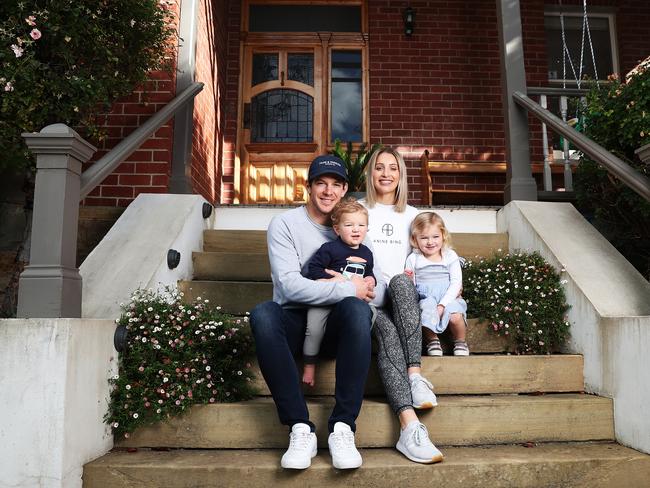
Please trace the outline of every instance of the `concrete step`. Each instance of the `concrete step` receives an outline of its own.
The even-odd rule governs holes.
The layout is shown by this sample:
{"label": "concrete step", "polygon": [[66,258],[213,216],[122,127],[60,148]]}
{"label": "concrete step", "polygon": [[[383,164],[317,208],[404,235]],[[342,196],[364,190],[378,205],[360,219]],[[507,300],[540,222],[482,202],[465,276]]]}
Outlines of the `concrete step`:
{"label": "concrete step", "polygon": [[200,297],[203,299],[209,299],[213,305],[221,305],[224,311],[236,315],[243,315],[251,310],[258,304],[272,299],[272,282],[237,281],[211,281],[196,280],[192,281],[178,281],[179,289],[185,294],[185,298],[189,301]]}
{"label": "concrete step", "polygon": [[[472,355],[468,357],[422,357],[422,374],[433,383],[437,394],[504,394],[550,392],[583,392],[583,357],[578,355],[550,355],[528,356],[502,355]],[[335,360],[324,360],[319,363],[316,372],[316,383],[314,387],[304,386],[303,390],[306,396],[333,395],[335,382]],[[375,361],[373,360],[366,385],[365,396],[384,396],[384,389],[379,377]],[[268,388],[255,364],[256,385],[260,395],[270,395]]]}
{"label": "concrete step", "polygon": [[[220,230],[205,230],[203,250],[207,252],[242,253],[267,253],[266,231]],[[452,233],[452,245],[459,255],[468,258],[479,256],[488,256],[498,249],[508,250],[508,235],[504,233]]]}
{"label": "concrete step", "polygon": [[393,488],[408,486],[412,488],[442,486],[446,488],[512,488],[569,487],[576,488],[647,487],[650,476],[650,457],[614,443],[550,443],[528,448],[517,445],[442,448],[445,459],[442,463],[431,465],[419,465],[411,462],[394,449],[362,449],[363,465],[359,470],[341,471],[333,469],[328,450],[320,450],[309,469],[299,472],[280,469],[279,462],[283,450],[177,450],[165,452],[142,450],[135,453],[112,452],[84,466],[83,488],[149,488],[153,487],[184,488],[238,487],[257,488],[279,486],[290,488],[320,487]]}
{"label": "concrete step", "polygon": [[269,260],[267,252],[259,253],[223,252],[195,252],[192,254],[193,266],[193,276],[194,280],[214,280],[237,281],[252,281],[269,282],[271,275]]}
{"label": "concrete step", "polygon": [[[530,441],[543,442],[566,441],[614,440],[612,399],[580,394],[550,394],[537,396],[519,395],[468,396],[440,396],[436,409],[421,412],[420,419],[427,426],[435,444],[449,445],[504,444]],[[185,415],[154,426],[140,429],[118,445],[125,447],[224,448],[286,448],[287,429],[279,423],[275,406],[271,398],[261,397],[247,402],[195,406]],[[399,430],[398,420],[384,400],[365,399],[357,423],[357,447],[391,447],[396,441]],[[320,432],[324,432],[334,403],[333,397],[311,397],[308,402],[311,419],[318,427]],[[321,434],[318,443],[322,447],[327,446],[327,437]]]}

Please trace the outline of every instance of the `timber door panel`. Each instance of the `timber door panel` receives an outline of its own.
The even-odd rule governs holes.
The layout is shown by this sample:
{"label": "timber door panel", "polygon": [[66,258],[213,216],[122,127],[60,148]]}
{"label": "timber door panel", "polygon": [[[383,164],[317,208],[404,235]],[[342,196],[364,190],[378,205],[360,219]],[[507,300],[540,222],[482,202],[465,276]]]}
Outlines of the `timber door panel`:
{"label": "timber door panel", "polygon": [[244,71],[242,104],[243,120],[241,153],[242,163],[242,194],[244,203],[290,204],[306,201],[305,182],[310,161],[322,151],[323,103],[322,50],[320,45],[275,45],[274,44],[247,46],[244,51]]}

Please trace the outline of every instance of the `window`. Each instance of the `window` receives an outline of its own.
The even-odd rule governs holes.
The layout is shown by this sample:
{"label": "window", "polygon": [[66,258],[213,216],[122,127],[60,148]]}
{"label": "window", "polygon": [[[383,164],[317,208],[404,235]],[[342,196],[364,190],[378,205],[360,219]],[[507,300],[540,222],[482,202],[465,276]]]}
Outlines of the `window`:
{"label": "window", "polygon": [[362,51],[353,50],[332,50],[331,55],[331,141],[338,139],[344,141],[361,142],[363,138],[362,97]]}
{"label": "window", "polygon": [[546,12],[545,17],[545,30],[548,60],[548,79],[554,81],[560,81],[575,82],[582,72],[582,79],[597,79],[604,80],[609,75],[618,71],[615,44],[614,15],[606,13],[589,13],[588,18],[589,31],[595,60],[595,70],[588,36],[585,32],[581,66],[581,48],[583,44],[583,25],[584,17],[580,10],[562,14],[564,25],[564,35],[571,62],[563,56],[562,20],[559,12]]}

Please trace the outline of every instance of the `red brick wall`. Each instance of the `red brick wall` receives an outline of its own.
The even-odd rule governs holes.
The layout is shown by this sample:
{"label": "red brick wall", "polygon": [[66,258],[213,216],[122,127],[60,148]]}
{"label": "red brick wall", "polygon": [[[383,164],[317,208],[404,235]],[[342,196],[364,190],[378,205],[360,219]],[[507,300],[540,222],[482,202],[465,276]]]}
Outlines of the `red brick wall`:
{"label": "red brick wall", "polygon": [[[164,193],[168,191],[173,134],[171,121],[162,127],[97,187],[89,195],[82,203],[86,205],[117,206],[125,207],[140,193]],[[170,49],[169,55],[173,65],[170,72],[152,72],[145,85],[136,89],[133,94],[120,100],[114,104],[110,113],[105,116],[106,139],[98,146],[98,150],[91,162],[98,160],[173,98],[175,94],[175,74],[176,46]],[[179,10],[179,0],[171,7],[177,19]]]}
{"label": "red brick wall", "polygon": [[232,203],[237,196],[235,192],[235,153],[237,133],[237,114],[240,66],[240,40],[241,18],[241,2],[237,0],[229,0],[227,24],[228,35],[227,56],[227,76],[226,87],[225,120],[223,166],[223,180],[221,203]]}
{"label": "red brick wall", "polygon": [[[371,141],[396,146],[406,155],[412,201],[420,201],[420,156],[426,148],[436,160],[505,161],[505,154],[495,0],[414,0],[409,3],[416,11],[415,34],[408,39],[403,33],[402,11],[407,3],[388,0],[369,0],[370,112]],[[197,53],[197,79],[207,84],[196,101],[192,170],[193,189],[213,202],[230,203],[235,199],[235,153],[240,62],[241,0],[203,0],[201,4]],[[124,206],[141,191],[167,192],[171,157],[171,123],[163,128],[86,199],[87,204]],[[165,74],[155,72],[146,86],[152,90],[146,97],[141,90],[116,104],[106,121],[109,137],[101,149],[100,155],[131,132],[174,95],[174,78]],[[589,0],[589,6],[616,6],[619,58],[623,74],[650,53],[650,37],[646,34],[650,19],[650,4],[644,0]],[[526,75],[529,86],[545,85],[547,73],[543,21],[544,5],[556,3],[560,0],[521,0]],[[502,189],[504,178],[495,176],[438,176],[436,182],[437,188],[473,190]],[[534,161],[542,161],[539,124],[531,120],[531,150]],[[563,0],[563,4],[581,5],[580,0]]]}
{"label": "red brick wall", "polygon": [[199,193],[212,203],[221,203],[221,175],[224,138],[224,107],[226,79],[226,55],[227,33],[225,28],[227,16],[227,0],[204,0],[199,4],[196,55],[196,80],[205,83],[203,91],[195,98],[194,119],[194,133],[192,151],[192,186],[195,193]]}
{"label": "red brick wall", "polygon": [[617,31],[619,39],[618,45],[619,53],[619,60],[621,67],[621,74],[623,75],[629,71],[636,65],[650,54],[650,35],[649,31],[650,23],[650,3],[646,0],[625,0],[619,2],[619,7],[617,17]]}
{"label": "red brick wall", "polygon": [[[370,108],[371,141],[396,146],[404,153],[409,164],[410,200],[420,201],[420,168],[419,157],[426,148],[432,159],[444,161],[504,161],[504,134],[501,101],[500,73],[495,0],[475,0],[460,2],[453,0],[414,1],[409,4],[416,10],[415,33],[407,38],[403,31],[402,11],[405,5],[384,0],[371,2],[369,6]],[[447,189],[467,189],[467,185],[477,185],[473,177],[438,176],[433,183]]]}

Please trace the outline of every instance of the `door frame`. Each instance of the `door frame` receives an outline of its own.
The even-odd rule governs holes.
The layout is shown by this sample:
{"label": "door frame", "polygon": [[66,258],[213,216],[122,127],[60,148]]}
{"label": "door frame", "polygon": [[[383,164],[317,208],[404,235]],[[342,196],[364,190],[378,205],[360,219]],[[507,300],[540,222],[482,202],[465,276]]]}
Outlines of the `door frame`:
{"label": "door frame", "polygon": [[[331,103],[331,58],[330,54],[332,49],[357,49],[362,51],[362,107],[363,141],[369,141],[370,130],[369,103],[368,17],[367,0],[306,0],[299,2],[288,0],[241,0],[241,23],[239,59],[240,63],[237,108],[237,122],[234,161],[234,203],[248,203],[248,186],[249,182],[247,158],[243,125],[244,111],[244,94],[248,87],[245,83],[250,83],[250,68],[245,64],[250,62],[246,53],[256,48],[291,49],[294,45],[298,52],[306,47],[314,48],[314,72],[315,86],[318,71],[321,78],[321,103],[318,111],[314,102],[314,118],[320,111],[320,135],[314,134],[314,143],[283,143],[284,149],[277,143],[255,143],[268,145],[268,149],[274,148],[276,153],[281,153],[286,156],[296,153],[296,148],[303,157],[308,150],[312,150],[312,157],[324,153],[333,147],[333,141],[329,140],[331,129],[330,111]],[[250,4],[263,4],[280,5],[289,3],[332,5],[359,5],[361,9],[361,33],[324,32],[293,32],[289,33],[273,32],[248,32],[248,17]],[[320,47],[320,56],[315,54]],[[314,131],[317,125],[314,119]],[[257,146],[263,150],[265,146]]]}

